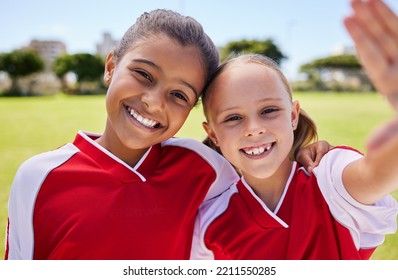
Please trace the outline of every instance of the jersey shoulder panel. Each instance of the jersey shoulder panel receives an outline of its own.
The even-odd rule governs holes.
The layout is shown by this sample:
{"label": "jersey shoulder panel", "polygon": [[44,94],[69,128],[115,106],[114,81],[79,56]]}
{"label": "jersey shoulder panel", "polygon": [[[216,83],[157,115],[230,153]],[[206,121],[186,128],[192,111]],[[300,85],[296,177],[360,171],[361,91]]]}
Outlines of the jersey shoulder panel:
{"label": "jersey shoulder panel", "polygon": [[199,209],[198,214],[196,219],[194,232],[191,250],[191,259],[214,259],[214,255],[212,251],[208,249],[206,245],[205,238],[206,232],[211,223],[226,211],[228,207],[231,197],[238,192],[236,185],[233,185],[227,190],[219,196],[209,200],[203,203]]}
{"label": "jersey shoulder panel", "polygon": [[207,146],[200,142],[194,139],[186,138],[172,138],[162,143],[162,147],[173,146],[182,148],[186,150],[185,156],[192,156],[193,160],[197,157],[203,159],[216,175],[216,177],[212,185],[209,190],[205,200],[210,199],[219,195],[228,188],[238,181],[239,177],[236,171],[230,163],[221,155]]}
{"label": "jersey shoulder panel", "polygon": [[7,242],[7,246],[9,250],[8,255],[8,259],[31,259],[33,256],[33,250],[34,242],[32,221],[35,202],[38,193],[47,175],[54,169],[61,165],[79,151],[73,144],[68,144],[58,149],[40,154],[32,157],[24,162],[20,167],[17,172],[12,185],[10,193],[8,212],[9,216],[9,221]]}

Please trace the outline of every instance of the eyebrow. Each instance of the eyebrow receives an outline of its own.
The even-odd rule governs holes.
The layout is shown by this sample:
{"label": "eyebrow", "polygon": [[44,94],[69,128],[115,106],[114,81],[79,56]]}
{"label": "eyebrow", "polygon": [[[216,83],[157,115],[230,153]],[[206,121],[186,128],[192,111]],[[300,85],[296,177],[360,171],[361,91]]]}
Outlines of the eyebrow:
{"label": "eyebrow", "polygon": [[[159,71],[162,69],[156,64],[151,61],[144,59],[133,59],[132,61],[140,63],[143,63],[148,65],[154,68]],[[197,100],[198,100],[199,96],[199,94],[195,88],[190,83],[186,82],[183,80],[179,80],[180,82],[189,88],[193,91],[195,95]]]}
{"label": "eyebrow", "polygon": [[132,59],[133,62],[143,63],[155,68],[158,70],[160,70],[160,67],[151,61],[144,59]]}
{"label": "eyebrow", "polygon": [[[274,101],[281,101],[284,99],[282,98],[278,98],[280,97],[275,98],[271,97],[272,98],[264,98],[258,101],[257,103],[260,103]],[[238,106],[233,106],[235,107],[224,108],[223,110],[225,111],[238,109],[240,107]]]}

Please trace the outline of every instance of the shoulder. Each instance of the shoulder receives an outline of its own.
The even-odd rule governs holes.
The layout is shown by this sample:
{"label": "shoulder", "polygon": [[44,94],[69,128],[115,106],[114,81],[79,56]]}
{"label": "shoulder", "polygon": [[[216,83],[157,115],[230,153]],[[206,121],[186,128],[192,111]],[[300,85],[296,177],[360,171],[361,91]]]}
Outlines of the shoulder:
{"label": "shoulder", "polygon": [[172,146],[184,148],[191,151],[196,152],[202,153],[203,152],[213,154],[218,154],[218,153],[208,147],[201,142],[195,139],[189,138],[171,138],[161,143],[163,147],[170,146]]}
{"label": "shoulder", "polygon": [[162,148],[172,147],[169,153],[170,157],[175,159],[188,168],[188,167],[195,172],[195,177],[200,176],[202,182],[204,177],[208,181],[212,181],[210,188],[205,198],[205,200],[215,197],[227,189],[227,188],[240,179],[236,171],[230,163],[221,155],[197,140],[186,138],[172,138],[162,143]]}
{"label": "shoulder", "polygon": [[14,181],[14,188],[16,187],[15,185],[19,185],[23,182],[29,183],[29,185],[39,184],[48,173],[53,169],[67,161],[70,158],[79,151],[73,144],[67,144],[55,150],[42,153],[34,156],[24,161],[18,169]]}
{"label": "shoulder", "polygon": [[336,146],[328,151],[325,155],[321,160],[324,165],[327,162],[335,163],[339,162],[340,163],[348,162],[349,163],[363,157],[363,153],[356,149],[348,146]]}
{"label": "shoulder", "polygon": [[238,194],[239,192],[237,188],[237,183],[239,182],[237,182],[231,186],[221,194],[218,196],[211,199],[207,201],[202,204],[199,210],[200,216],[205,216],[209,218],[210,216],[213,218],[218,216],[224,212],[228,208],[231,198],[234,194]]}
{"label": "shoulder", "polygon": [[58,164],[68,159],[76,153],[79,152],[79,149],[71,143],[68,143],[60,148],[39,154],[36,155],[26,160],[20,167],[21,170],[31,169],[35,170],[40,169],[47,168],[45,167]]}
{"label": "shoulder", "polygon": [[357,150],[347,146],[337,146],[332,149],[325,154],[317,167],[315,167],[313,172],[316,177],[320,180],[331,177],[335,180],[342,181],[342,174],[344,169],[351,163],[363,157],[363,154]]}
{"label": "shoulder", "polygon": [[238,190],[236,184],[234,184],[220,195],[216,197],[204,202],[199,209],[197,218],[200,225],[201,231],[205,231],[212,222],[226,211],[229,205],[231,199],[233,195],[238,193]]}
{"label": "shoulder", "polygon": [[189,138],[172,138],[162,143],[162,147],[177,147],[181,148],[188,154],[194,154],[202,158],[211,164],[218,165],[216,166],[225,165],[230,166],[227,160],[221,155],[201,142],[197,140]]}

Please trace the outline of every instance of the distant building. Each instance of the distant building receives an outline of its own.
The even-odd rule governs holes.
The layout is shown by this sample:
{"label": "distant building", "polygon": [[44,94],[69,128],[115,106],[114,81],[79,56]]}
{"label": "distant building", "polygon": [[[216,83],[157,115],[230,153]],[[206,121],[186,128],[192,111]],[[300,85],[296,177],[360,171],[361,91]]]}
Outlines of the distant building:
{"label": "distant building", "polygon": [[[340,68],[338,69],[329,69],[323,73],[322,78],[325,83],[332,87],[346,89],[357,90],[361,89],[369,91],[373,89],[373,87],[365,72],[361,69],[348,69]],[[355,55],[356,53],[354,46],[345,46],[341,45],[335,47],[332,52],[332,55]]]}
{"label": "distant building", "polygon": [[106,57],[110,51],[116,47],[118,45],[119,41],[112,38],[111,34],[107,32],[104,32],[103,35],[102,42],[101,42],[96,45],[97,50],[97,54],[103,57]]}
{"label": "distant building", "polygon": [[37,52],[39,55],[43,60],[45,64],[45,71],[47,72],[51,72],[52,66],[53,63],[58,56],[62,55],[67,53],[66,47],[64,43],[60,41],[52,41],[32,40],[28,46],[27,48],[31,49]]}
{"label": "distant building", "polygon": [[333,48],[332,53],[332,55],[355,55],[355,50],[354,46],[337,45]]}

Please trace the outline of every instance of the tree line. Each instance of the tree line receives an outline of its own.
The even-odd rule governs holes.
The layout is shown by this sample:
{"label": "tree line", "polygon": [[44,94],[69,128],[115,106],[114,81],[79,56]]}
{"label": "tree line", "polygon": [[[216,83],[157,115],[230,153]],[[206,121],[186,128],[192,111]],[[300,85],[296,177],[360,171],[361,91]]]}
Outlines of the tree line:
{"label": "tree line", "polygon": [[[60,56],[54,61],[51,71],[58,77],[61,82],[61,91],[71,94],[84,94],[86,91],[83,85],[90,83],[94,85],[95,90],[105,92],[104,85],[102,81],[105,61],[105,58],[95,55],[87,53],[79,53],[75,54],[67,54]],[[6,72],[11,80],[11,87],[2,93],[6,95],[21,95],[21,90],[18,83],[19,79],[43,71],[45,67],[44,61],[38,54],[31,50],[15,50],[10,53],[0,53],[0,71]],[[301,66],[300,71],[307,75],[307,89],[324,89],[325,85],[322,85],[322,74],[325,70],[336,69],[354,70],[356,71],[361,69],[361,65],[354,55],[341,55],[337,56],[331,56],[314,60]],[[224,46],[219,48],[222,61],[238,53],[257,53],[265,55],[273,59],[279,65],[288,58],[273,41],[272,39],[262,40],[245,40],[231,41]],[[71,85],[67,83],[68,74],[72,73],[75,78],[75,83]]]}

